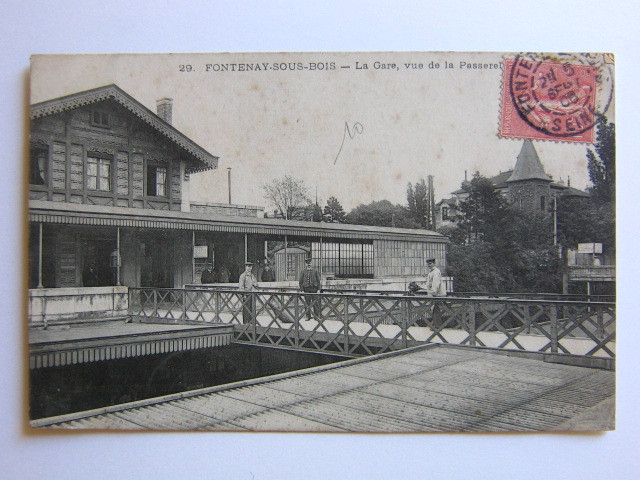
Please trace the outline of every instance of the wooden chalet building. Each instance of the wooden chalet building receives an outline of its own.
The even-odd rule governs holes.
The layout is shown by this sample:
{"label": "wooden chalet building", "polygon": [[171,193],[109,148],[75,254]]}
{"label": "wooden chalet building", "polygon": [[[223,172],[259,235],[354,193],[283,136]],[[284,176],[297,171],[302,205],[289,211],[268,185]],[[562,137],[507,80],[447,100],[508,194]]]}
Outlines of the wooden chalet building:
{"label": "wooden chalet building", "polygon": [[114,84],[31,105],[29,193],[29,285],[31,298],[62,295],[61,288],[80,296],[103,289],[105,295],[126,295],[126,287],[180,288],[187,284],[198,283],[204,264],[224,265],[230,274],[229,282],[236,280],[246,260],[264,259],[267,241],[307,241],[322,268],[344,277],[376,278],[393,276],[404,277],[425,275],[424,258],[433,257],[445,268],[448,238],[430,231],[307,222],[262,218],[260,208],[231,205],[191,203],[189,193],[189,175],[216,168],[219,160],[171,125],[172,99],[159,99],[156,114]]}

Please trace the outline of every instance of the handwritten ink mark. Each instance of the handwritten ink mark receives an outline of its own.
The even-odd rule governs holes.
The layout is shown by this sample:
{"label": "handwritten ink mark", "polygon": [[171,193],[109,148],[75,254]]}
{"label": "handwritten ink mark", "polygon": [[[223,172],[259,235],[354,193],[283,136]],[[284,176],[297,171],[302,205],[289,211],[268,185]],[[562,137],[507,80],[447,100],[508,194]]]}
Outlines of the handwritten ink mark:
{"label": "handwritten ink mark", "polygon": [[342,143],[334,161],[334,165],[335,165],[340,154],[343,148],[344,144],[347,135],[347,133],[352,141],[357,134],[362,134],[364,129],[363,125],[359,122],[354,123],[352,129],[350,129],[348,122],[345,122],[345,126]]}

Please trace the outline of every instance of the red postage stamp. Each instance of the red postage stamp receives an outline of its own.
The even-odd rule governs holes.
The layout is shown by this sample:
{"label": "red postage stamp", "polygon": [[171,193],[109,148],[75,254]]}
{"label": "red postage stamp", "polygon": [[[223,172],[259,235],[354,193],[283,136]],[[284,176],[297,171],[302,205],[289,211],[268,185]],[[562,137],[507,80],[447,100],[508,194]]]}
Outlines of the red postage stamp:
{"label": "red postage stamp", "polygon": [[598,114],[607,110],[610,101],[600,65],[593,61],[585,61],[574,56],[571,58],[547,57],[540,55],[519,55],[514,58],[505,60],[501,103],[500,136],[505,137],[592,143],[594,139],[594,125]]}

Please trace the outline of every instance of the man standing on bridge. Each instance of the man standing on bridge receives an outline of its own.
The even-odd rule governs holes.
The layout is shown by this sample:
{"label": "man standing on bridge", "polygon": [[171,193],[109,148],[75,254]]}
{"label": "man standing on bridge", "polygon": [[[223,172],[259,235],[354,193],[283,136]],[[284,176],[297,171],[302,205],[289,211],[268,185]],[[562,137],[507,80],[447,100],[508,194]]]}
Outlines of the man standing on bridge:
{"label": "man standing on bridge", "polygon": [[442,280],[442,275],[440,269],[436,267],[434,258],[430,258],[426,260],[426,261],[429,272],[427,276],[427,280],[424,288],[422,289],[426,290],[428,295],[433,296],[446,296],[446,290],[444,282]]}
{"label": "man standing on bridge", "polygon": [[245,293],[242,295],[243,313],[243,323],[250,323],[255,313],[255,295],[253,291],[258,288],[256,276],[252,273],[253,263],[251,262],[245,262],[245,271],[240,275],[238,289]]}
{"label": "man standing on bridge", "polygon": [[[310,258],[305,259],[306,267],[301,273],[299,277],[299,285],[301,290],[306,293],[317,293],[321,288],[321,277],[319,271],[312,266],[312,259]],[[312,315],[317,320],[319,316],[319,299],[309,295],[304,295],[305,307],[307,319],[311,320]]]}

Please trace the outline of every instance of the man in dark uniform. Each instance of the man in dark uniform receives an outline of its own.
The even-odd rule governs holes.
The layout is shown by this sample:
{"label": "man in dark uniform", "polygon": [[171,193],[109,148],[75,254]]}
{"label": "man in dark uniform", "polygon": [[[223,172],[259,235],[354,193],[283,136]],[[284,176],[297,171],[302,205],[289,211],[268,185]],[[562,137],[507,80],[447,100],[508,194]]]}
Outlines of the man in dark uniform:
{"label": "man in dark uniform", "polygon": [[[305,259],[306,266],[299,276],[299,286],[302,291],[306,293],[317,293],[321,288],[321,277],[319,271],[312,266],[312,259],[310,258]],[[310,321],[312,314],[315,319],[318,319],[320,308],[319,299],[311,295],[305,295],[304,299],[306,307],[305,309],[307,317]]]}
{"label": "man in dark uniform", "polygon": [[211,264],[208,264],[205,269],[202,273],[201,278],[201,283],[204,284],[216,283],[215,275],[213,271],[212,266]]}
{"label": "man in dark uniform", "polygon": [[275,273],[271,267],[270,263],[266,262],[265,267],[262,273],[261,277],[261,281],[264,282],[275,282],[276,280]]}

